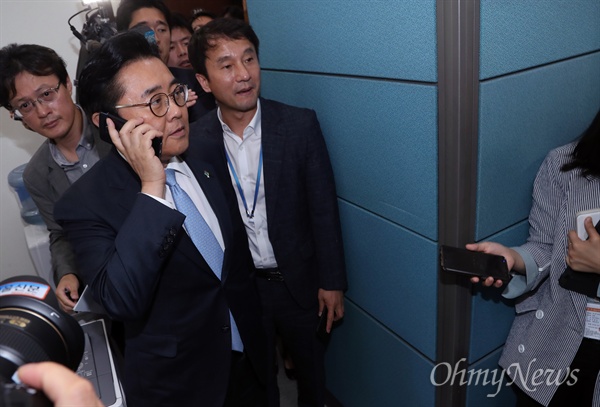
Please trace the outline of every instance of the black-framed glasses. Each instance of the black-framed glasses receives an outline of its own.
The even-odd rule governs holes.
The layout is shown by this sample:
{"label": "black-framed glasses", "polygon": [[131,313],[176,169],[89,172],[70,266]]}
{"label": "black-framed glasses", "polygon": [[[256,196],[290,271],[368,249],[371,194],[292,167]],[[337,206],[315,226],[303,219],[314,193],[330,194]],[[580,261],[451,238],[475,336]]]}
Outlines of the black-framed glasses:
{"label": "black-framed glasses", "polygon": [[162,117],[166,115],[170,106],[170,99],[172,98],[176,105],[180,107],[185,106],[188,100],[188,87],[184,84],[178,84],[172,92],[168,94],[166,93],[158,93],[153,96],[152,97],[149,102],[143,103],[124,105],[116,105],[114,109],[118,109],[134,107],[149,107],[153,114],[158,117]]}
{"label": "black-framed glasses", "polygon": [[61,83],[59,82],[57,86],[52,88],[47,89],[39,94],[34,100],[26,100],[17,105],[15,109],[12,111],[16,119],[18,120],[31,114],[34,110],[37,103],[44,105],[50,104],[55,101],[58,97],[58,93]]}

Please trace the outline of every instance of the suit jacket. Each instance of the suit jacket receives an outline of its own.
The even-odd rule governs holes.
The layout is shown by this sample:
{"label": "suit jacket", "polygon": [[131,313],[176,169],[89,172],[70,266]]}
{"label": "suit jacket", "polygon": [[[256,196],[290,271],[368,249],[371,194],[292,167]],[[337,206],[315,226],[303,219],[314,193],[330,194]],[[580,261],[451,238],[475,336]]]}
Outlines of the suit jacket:
{"label": "suit jacket", "polygon": [[[57,201],[71,185],[64,171],[54,160],[51,154],[48,140],[46,140],[33,155],[24,171],[23,178],[25,186],[36,205],[50,233],[50,243],[51,261],[55,284],[66,274],[77,274],[74,257],[71,246],[62,229],[56,222],[53,214],[54,206]],[[111,149],[111,145],[100,139],[96,127],[88,120],[84,131],[91,131],[94,137],[94,144],[100,158],[106,156]],[[84,121],[87,120],[84,114]]]}
{"label": "suit jacket", "polygon": [[[313,110],[299,108],[261,98],[262,126],[263,168],[268,230],[276,260],[287,286],[297,302],[306,308],[316,305],[318,288],[330,290],[347,290],[347,284],[337,198],[333,173],[327,150],[318,120]],[[208,143],[203,152],[205,157],[213,158],[221,179],[227,179],[231,187],[228,192],[229,198],[238,203],[228,169],[224,149],[223,130],[215,110],[192,124],[191,137],[205,137]]]}
{"label": "suit jacket", "polygon": [[[560,287],[559,279],[565,269],[568,244],[567,236],[568,230],[576,230],[576,212],[597,208],[600,204],[600,180],[596,177],[583,177],[580,168],[563,173],[560,168],[570,160],[575,142],[550,151],[539,170],[534,183],[532,208],[529,215],[530,231],[526,244],[514,249],[521,254],[527,266],[527,282],[523,276],[514,276],[506,291],[521,283],[522,291],[515,304],[516,316],[507,339],[499,362],[517,386],[542,405],[547,405],[556,392],[559,379],[573,381],[572,375],[578,378],[578,372],[567,371],[579,348],[584,334],[587,296]],[[600,376],[597,377],[595,389],[596,406],[600,398]],[[536,375],[540,370],[545,372],[543,376]]]}
{"label": "suit jacket", "polygon": [[183,228],[184,215],[139,192],[141,185],[139,178],[116,150],[98,163],[66,192],[56,206],[55,216],[66,232],[73,246],[81,277],[92,289],[93,296],[104,307],[111,318],[125,322],[124,387],[129,406],[222,406],[227,389],[231,357],[230,310],[236,321],[247,354],[260,379],[266,378],[266,344],[261,324],[260,305],[250,265],[251,260],[243,224],[236,207],[226,201],[219,179],[210,165],[197,159],[197,146],[192,142],[183,158],[193,172],[217,216],[225,244],[224,260],[221,281],[215,276]]}

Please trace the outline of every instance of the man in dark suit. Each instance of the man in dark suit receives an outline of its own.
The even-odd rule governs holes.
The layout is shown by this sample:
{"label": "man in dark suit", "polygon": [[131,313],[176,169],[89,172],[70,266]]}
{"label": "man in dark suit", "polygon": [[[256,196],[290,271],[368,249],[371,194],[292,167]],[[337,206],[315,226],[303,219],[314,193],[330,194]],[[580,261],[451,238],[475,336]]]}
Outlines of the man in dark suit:
{"label": "man in dark suit", "polygon": [[191,137],[205,137],[212,145],[204,149],[205,156],[220,157],[219,176],[230,181],[229,197],[237,202],[245,224],[250,247],[257,273],[257,281],[270,342],[270,355],[275,353],[275,332],[279,334],[295,365],[300,405],[323,406],[325,390],[324,355],[325,344],[316,337],[318,318],[326,309],[326,329],[330,332],[333,321],[344,317],[343,293],[347,285],[339,218],[333,174],[326,147],[315,112],[260,98],[260,68],[258,60],[258,39],[252,28],[243,21],[232,19],[217,19],[207,24],[194,34],[189,48],[190,60],[205,91],[213,93],[219,108],[202,118],[192,126]]}
{"label": "man in dark suit", "polygon": [[57,287],[56,294],[60,305],[66,312],[71,312],[78,297],[79,283],[75,261],[71,247],[62,229],[54,220],[53,213],[55,203],[70,186],[74,182],[110,150],[110,145],[99,138],[98,133],[81,108],[74,103],[71,95],[73,88],[63,60],[53,49],[34,44],[12,44],[0,49],[0,104],[9,110],[14,118],[22,121],[26,128],[47,138],[31,158],[23,173],[24,184],[36,205],[50,233],[50,248],[52,269],[55,283]]}
{"label": "man in dark suit", "polygon": [[[221,181],[210,163],[198,159],[201,147],[188,137],[187,88],[177,82],[164,63],[158,59],[142,35],[130,31],[111,38],[95,53],[82,71],[79,82],[81,103],[96,124],[100,124],[99,112],[109,112],[128,120],[118,132],[112,120],[107,119],[107,129],[116,148],[68,191],[56,205],[55,215],[72,242],[83,280],[89,285],[96,301],[102,304],[111,318],[125,322],[124,387],[128,406],[264,406],[266,367],[266,350],[264,333],[261,327],[260,303],[251,271],[250,258],[243,226],[235,205],[227,202]],[[221,254],[222,267],[209,266],[203,245],[192,242],[195,226],[184,215],[167,182],[167,172],[174,172],[177,183],[185,191],[208,226]],[[162,154],[156,155],[151,141],[162,136]]]}

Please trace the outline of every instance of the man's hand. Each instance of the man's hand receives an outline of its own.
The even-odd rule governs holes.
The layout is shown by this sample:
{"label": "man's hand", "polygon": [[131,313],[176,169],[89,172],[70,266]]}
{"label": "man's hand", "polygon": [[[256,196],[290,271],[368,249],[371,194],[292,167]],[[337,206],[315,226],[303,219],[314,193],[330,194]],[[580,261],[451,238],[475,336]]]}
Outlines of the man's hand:
{"label": "man's hand", "polygon": [[152,139],[156,137],[162,137],[163,133],[155,129],[150,125],[145,123],[141,118],[128,120],[119,131],[116,130],[114,124],[111,119],[107,119],[107,124],[110,136],[113,143],[139,177],[142,184],[142,192],[162,198],[164,198],[164,188],[166,179],[163,164],[155,154],[152,144]]}
{"label": "man's hand", "polygon": [[41,391],[53,402],[55,407],[104,407],[103,403],[98,399],[93,386],[91,382],[79,376],[65,367],[54,362],[44,362],[27,364],[20,367],[17,372],[20,380],[27,385]]}
{"label": "man's hand", "polygon": [[320,317],[325,306],[328,312],[327,319],[327,324],[326,329],[327,333],[330,333],[333,322],[341,319],[344,315],[344,295],[342,291],[338,290],[330,290],[318,289],[319,313]]}
{"label": "man's hand", "polygon": [[65,274],[60,280],[56,290],[56,295],[60,306],[65,312],[69,313],[73,313],[73,308],[79,298],[78,289],[79,291],[79,281],[77,277],[73,274]]}

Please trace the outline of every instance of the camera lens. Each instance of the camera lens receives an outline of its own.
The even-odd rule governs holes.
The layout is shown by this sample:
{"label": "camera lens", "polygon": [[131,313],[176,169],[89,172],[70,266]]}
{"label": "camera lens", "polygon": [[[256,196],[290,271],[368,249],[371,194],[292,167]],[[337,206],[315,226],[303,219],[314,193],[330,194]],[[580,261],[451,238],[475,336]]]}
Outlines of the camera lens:
{"label": "camera lens", "polygon": [[84,348],[84,338],[82,329],[74,318],[62,311],[59,307],[57,299],[50,286],[44,279],[36,276],[20,276],[7,279],[0,282],[0,379],[9,382],[17,368],[26,363],[49,361],[60,363],[76,371],[82,357]]}

